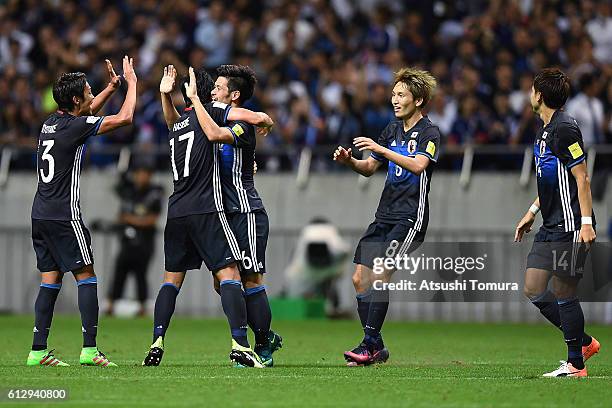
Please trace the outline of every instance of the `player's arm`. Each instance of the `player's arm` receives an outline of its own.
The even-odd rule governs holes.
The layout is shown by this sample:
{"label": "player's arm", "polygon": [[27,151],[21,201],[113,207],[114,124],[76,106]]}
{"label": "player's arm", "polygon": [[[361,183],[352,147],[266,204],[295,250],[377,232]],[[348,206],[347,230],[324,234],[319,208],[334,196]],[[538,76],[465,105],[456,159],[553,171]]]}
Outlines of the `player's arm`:
{"label": "player's arm", "polygon": [[351,148],[346,149],[339,145],[333,156],[333,160],[345,165],[352,169],[354,171],[366,177],[368,177],[375,173],[381,165],[381,161],[377,160],[371,156],[366,159],[360,160],[353,157]]}
{"label": "player's arm", "polygon": [[233,107],[228,114],[227,121],[242,121],[253,125],[257,127],[269,129],[273,127],[274,123],[270,116],[263,112],[256,112],[243,108],[237,108]]}
{"label": "player's arm", "polygon": [[162,107],[164,118],[168,128],[169,129],[177,122],[180,117],[180,115],[173,103],[171,95],[174,89],[176,81],[177,71],[173,65],[164,66],[164,72],[160,84],[160,90]]}
{"label": "player's arm", "polygon": [[540,204],[539,197],[537,197],[529,209],[523,217],[519,222],[516,228],[514,242],[520,242],[524,234],[530,232],[535,219],[536,214],[540,211]]}
{"label": "player's arm", "polygon": [[572,174],[576,180],[577,186],[579,205],[580,203],[581,216],[582,224],[579,235],[579,242],[584,242],[588,244],[592,243],[596,239],[596,234],[592,225],[592,200],[590,182],[585,161],[582,162],[572,167],[571,170]]}
{"label": "player's arm", "polygon": [[186,94],[191,100],[197,116],[199,124],[210,142],[219,142],[233,145],[234,139],[232,132],[227,127],[219,127],[215,121],[214,121],[201,102],[197,94],[197,85],[194,71],[192,67],[189,68],[189,75],[190,79],[188,84],[185,84]]}
{"label": "player's arm", "polygon": [[133,59],[126,56],[123,59],[123,77],[125,78],[128,87],[126,96],[123,104],[119,112],[115,115],[106,116],[102,121],[97,133],[102,134],[130,124],[133,122],[134,113],[136,105],[137,79],[133,66]]}
{"label": "player's arm", "polygon": [[100,111],[104,105],[113,94],[119,87],[121,83],[121,77],[115,73],[114,69],[110,61],[107,59],[104,61],[106,62],[108,73],[109,71],[110,80],[106,88],[96,95],[93,100],[91,106],[92,112],[94,115]]}

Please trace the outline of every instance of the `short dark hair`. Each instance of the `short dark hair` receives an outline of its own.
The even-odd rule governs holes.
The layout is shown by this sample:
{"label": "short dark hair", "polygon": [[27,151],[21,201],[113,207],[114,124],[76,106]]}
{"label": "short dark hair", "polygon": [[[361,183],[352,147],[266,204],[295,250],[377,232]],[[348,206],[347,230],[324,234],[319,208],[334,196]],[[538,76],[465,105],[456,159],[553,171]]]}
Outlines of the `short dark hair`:
{"label": "short dark hair", "polygon": [[255,72],[250,67],[242,65],[222,65],[217,68],[217,75],[228,79],[228,88],[230,92],[235,91],[240,91],[239,103],[242,104],[248,100],[253,96],[255,84],[257,83]]}
{"label": "short dark hair", "polygon": [[53,86],[53,97],[58,106],[59,110],[64,111],[71,111],[75,106],[73,99],[74,96],[82,98],[84,97],[85,88],[87,80],[85,74],[81,72],[75,72],[73,73],[63,73],[55,82]]}
{"label": "short dark hair", "polygon": [[[212,78],[205,68],[194,69],[196,84],[197,94],[203,104],[212,101],[211,94],[214,84]],[[185,84],[189,84],[189,74],[182,77],[180,84],[180,89],[183,96],[184,101],[187,106],[192,105],[191,99],[187,97],[185,88]]]}
{"label": "short dark hair", "polygon": [[534,79],[533,86],[535,91],[541,94],[544,104],[551,109],[559,109],[565,105],[570,93],[570,81],[567,75],[557,68],[546,68],[539,72]]}
{"label": "short dark hair", "polygon": [[579,87],[580,91],[584,92],[596,82],[596,78],[595,74],[590,72],[585,72],[587,73],[582,74],[579,79]]}

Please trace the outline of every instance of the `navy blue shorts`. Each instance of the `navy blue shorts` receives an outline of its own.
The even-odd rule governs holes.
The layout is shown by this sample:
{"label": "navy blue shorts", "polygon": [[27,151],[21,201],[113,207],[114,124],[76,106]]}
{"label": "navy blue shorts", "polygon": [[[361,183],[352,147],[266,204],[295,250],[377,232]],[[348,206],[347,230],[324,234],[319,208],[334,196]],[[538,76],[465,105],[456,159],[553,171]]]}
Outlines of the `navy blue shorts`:
{"label": "navy blue shorts", "polygon": [[40,272],[60,271],[65,273],[78,270],[87,265],[93,265],[94,260],[91,245],[91,236],[89,231],[81,220],[75,221],[67,221],[45,220],[32,219],[32,237],[33,245],[37,260],[37,267]]}
{"label": "navy blue shorts", "polygon": [[165,270],[171,272],[184,272],[188,270],[200,269],[203,261],[211,272],[215,272],[241,259],[238,245],[224,213],[220,212],[215,212],[168,219],[164,232]]}
{"label": "navy blue shorts", "polygon": [[390,223],[375,221],[369,225],[369,226],[357,245],[353,262],[362,265],[373,268],[375,258],[391,258],[411,253],[421,245],[425,236],[425,230],[419,231],[413,228],[414,224],[409,222],[403,223]]}
{"label": "navy blue shorts", "polygon": [[527,268],[535,268],[550,271],[554,275],[562,277],[576,277],[581,278],[583,273],[588,253],[586,245],[582,243],[578,243],[579,231],[568,232],[560,231],[553,231],[541,227],[535,237],[533,245],[527,259]]}
{"label": "navy blue shorts", "polygon": [[241,254],[242,259],[241,266],[241,274],[258,273],[265,273],[265,260],[266,250],[269,232],[269,222],[267,214],[263,209],[249,213],[232,213],[227,215],[231,227],[237,239]]}

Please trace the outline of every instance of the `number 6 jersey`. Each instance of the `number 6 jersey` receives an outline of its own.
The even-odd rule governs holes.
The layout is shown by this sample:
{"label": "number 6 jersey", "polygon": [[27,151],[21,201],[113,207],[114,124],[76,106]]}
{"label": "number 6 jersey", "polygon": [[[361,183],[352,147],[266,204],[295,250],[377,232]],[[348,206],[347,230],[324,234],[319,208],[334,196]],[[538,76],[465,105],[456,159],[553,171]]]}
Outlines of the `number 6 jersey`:
{"label": "number 6 jersey", "polygon": [[96,135],[104,117],[88,116],[76,116],[59,111],[50,115],[43,124],[38,142],[37,157],[37,167],[38,185],[31,212],[31,219],[68,221],[81,219],[80,202],[80,180],[81,160],[85,143],[89,137]]}

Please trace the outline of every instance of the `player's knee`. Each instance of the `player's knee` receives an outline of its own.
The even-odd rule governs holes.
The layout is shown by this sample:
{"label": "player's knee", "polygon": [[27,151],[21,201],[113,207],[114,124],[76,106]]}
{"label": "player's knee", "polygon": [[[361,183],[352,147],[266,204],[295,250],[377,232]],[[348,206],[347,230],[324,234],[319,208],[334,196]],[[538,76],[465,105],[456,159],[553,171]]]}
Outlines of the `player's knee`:
{"label": "player's knee", "polygon": [[263,284],[263,274],[259,273],[252,273],[247,275],[242,279],[243,283],[243,286],[248,289],[248,288],[252,288],[260,286]]}
{"label": "player's knee", "polygon": [[365,277],[363,272],[361,269],[357,269],[353,275],[352,280],[355,290],[359,293],[364,291],[368,289],[369,283]]}
{"label": "player's knee", "polygon": [[534,299],[541,295],[542,291],[537,288],[532,287],[527,285],[526,284],[523,288],[523,294],[530,300]]}
{"label": "player's knee", "polygon": [[179,289],[182,285],[184,278],[185,274],[180,272],[165,272],[164,275],[163,283],[169,283],[173,285]]}
{"label": "player's knee", "polygon": [[61,284],[63,279],[63,273],[58,271],[54,271],[56,272],[46,272],[41,274],[41,284]]}

